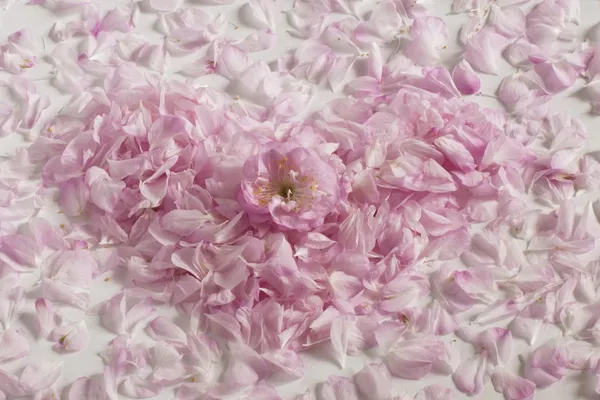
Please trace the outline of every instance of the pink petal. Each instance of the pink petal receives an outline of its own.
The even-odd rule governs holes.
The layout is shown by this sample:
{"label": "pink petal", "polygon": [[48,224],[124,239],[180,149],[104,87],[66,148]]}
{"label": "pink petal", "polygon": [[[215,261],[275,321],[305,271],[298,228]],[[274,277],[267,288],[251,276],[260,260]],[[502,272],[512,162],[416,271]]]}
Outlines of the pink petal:
{"label": "pink petal", "polygon": [[119,387],[119,391],[126,396],[133,398],[147,398],[157,396],[161,391],[163,389],[161,384],[156,383],[152,383],[137,375],[133,375],[125,378]]}
{"label": "pink petal", "polygon": [[440,385],[435,384],[426,387],[422,390],[416,395],[415,400],[453,400],[454,398],[453,394],[451,390]]}
{"label": "pink petal", "polygon": [[185,332],[171,321],[165,317],[160,316],[150,322],[147,327],[148,334],[156,340],[162,340],[170,343],[186,345],[187,340]]}
{"label": "pink petal", "polygon": [[536,386],[536,384],[522,377],[516,376],[501,368],[497,368],[492,375],[491,379],[495,390],[499,393],[503,393],[505,400],[532,400],[534,395]]}
{"label": "pink petal", "polygon": [[475,162],[470,152],[466,149],[464,145],[459,142],[454,140],[448,136],[441,136],[434,140],[435,145],[443,152],[450,162],[466,173],[475,169]]}
{"label": "pink petal", "polygon": [[277,12],[274,3],[267,0],[251,0],[240,8],[240,14],[243,18],[244,22],[248,23],[253,27],[259,29],[269,28],[270,29],[275,29],[275,16]]}
{"label": "pink petal", "polygon": [[84,183],[83,179],[72,179],[61,185],[58,202],[61,210],[66,216],[80,216],[84,210],[89,197],[89,188]]}
{"label": "pink petal", "polygon": [[62,374],[63,362],[56,362],[52,363],[43,361],[27,365],[21,374],[19,382],[25,392],[32,393],[48,388],[56,382]]}
{"label": "pink petal", "polygon": [[572,86],[579,75],[575,68],[567,62],[563,61],[558,63],[549,62],[535,63],[534,70],[540,78],[543,83],[545,90],[550,93],[557,93]]}
{"label": "pink petal", "polygon": [[512,350],[512,343],[513,345],[511,330],[500,328],[490,328],[479,334],[476,340],[478,345],[486,349],[488,360],[495,365],[502,365],[509,361]]}
{"label": "pink petal", "polygon": [[120,198],[121,193],[125,187],[125,183],[121,181],[115,181],[110,177],[106,171],[97,167],[93,167],[87,170],[85,181],[87,186],[89,187],[91,201],[97,206],[107,212],[112,213]]}
{"label": "pink petal", "polygon": [[531,65],[529,58],[531,54],[535,54],[540,52],[540,49],[535,45],[524,39],[521,38],[516,41],[508,46],[504,52],[504,56],[509,63],[515,67],[523,67]]}
{"label": "pink petal", "polygon": [[506,38],[500,35],[490,28],[484,28],[477,35],[470,40],[467,45],[466,56],[466,60],[477,70],[481,72],[496,75],[498,72],[498,68],[497,64],[503,48],[506,43]]}
{"label": "pink petal", "polygon": [[0,362],[4,362],[21,358],[26,356],[29,352],[29,341],[24,337],[20,331],[14,328],[9,328],[0,334]]}
{"label": "pink petal", "polygon": [[501,7],[495,4],[491,4],[491,11],[489,19],[490,24],[495,27],[496,31],[505,36],[510,38],[522,35],[525,31],[526,25],[526,18],[525,14],[520,7],[516,6]]}
{"label": "pink petal", "polygon": [[38,246],[36,241],[28,237],[20,235],[6,235],[0,239],[0,260],[5,262],[12,268],[17,271],[28,271],[36,267],[35,261],[35,257],[38,250]]}
{"label": "pink petal", "polygon": [[441,358],[444,352],[444,348],[443,343],[431,338],[418,339],[402,341],[393,348],[386,358],[386,364],[392,375],[406,379],[421,379],[430,373],[432,368],[432,364]]}
{"label": "pink petal", "polygon": [[221,50],[216,64],[218,73],[231,80],[236,79],[251,65],[251,63],[246,52],[235,46],[226,46]]}
{"label": "pink petal", "polygon": [[341,83],[345,80],[348,73],[355,61],[355,57],[349,56],[337,56],[327,76],[327,80],[331,89],[335,92],[338,88]]}
{"label": "pink petal", "polygon": [[0,301],[0,321],[5,329],[8,329],[13,322],[19,318],[24,301],[24,291],[22,287],[18,286],[1,292]]}
{"label": "pink petal", "polygon": [[555,339],[551,339],[541,346],[536,349],[533,353],[525,367],[525,378],[535,383],[539,387],[546,387],[560,380],[567,372],[567,368],[569,364],[568,356],[564,344]]}
{"label": "pink petal", "polygon": [[284,373],[288,377],[292,379],[301,379],[304,375],[304,365],[302,359],[293,351],[285,349],[278,349],[262,354],[263,359],[274,368]]}
{"label": "pink petal", "polygon": [[13,374],[0,369],[0,391],[3,395],[7,395],[17,397],[23,396],[30,393],[30,391],[25,389],[20,382],[18,377]]}
{"label": "pink petal", "polygon": [[69,390],[67,400],[78,400],[82,399],[91,400],[109,400],[109,396],[107,394],[104,389],[104,385],[96,380],[84,377],[83,377],[76,380],[71,386]]}
{"label": "pink petal", "polygon": [[473,395],[480,393],[483,389],[485,383],[489,376],[487,369],[488,369],[486,358],[480,355],[475,355],[462,363],[454,373],[452,377],[455,384],[458,389],[466,394]]}
{"label": "pink petal", "polygon": [[360,400],[359,399],[356,387],[350,379],[336,376],[330,376],[326,382],[323,385],[321,389],[321,399],[324,400]]}
{"label": "pink petal", "polygon": [[51,331],[55,328],[56,324],[56,315],[51,302],[44,298],[38,298],[35,303],[38,331],[39,335],[43,338],[47,338]]}
{"label": "pink petal", "polygon": [[481,82],[478,76],[472,68],[468,61],[463,59],[456,65],[452,71],[452,78],[456,86],[460,92],[464,95],[471,95],[476,93],[480,91],[481,86]]}
{"label": "pink petal", "polygon": [[354,378],[358,392],[363,396],[365,400],[380,400],[388,397],[392,391],[392,382],[390,374],[387,368],[384,364],[369,364],[359,371]]}
{"label": "pink petal", "polygon": [[47,221],[39,217],[34,217],[29,222],[29,228],[39,244],[42,246],[50,248],[54,250],[59,250],[63,249],[67,246],[67,242],[62,236],[61,232]]}
{"label": "pink petal", "polygon": [[432,65],[438,63],[441,59],[440,52],[445,48],[448,35],[448,31],[447,27],[442,19],[435,17],[423,17],[416,19],[413,23],[411,30],[411,34],[414,39],[409,43],[404,52],[405,55],[420,65]]}
{"label": "pink petal", "polygon": [[265,361],[253,350],[249,347],[240,343],[230,345],[230,358],[226,369],[223,376],[224,381],[233,386],[245,387],[253,385],[267,376],[268,372],[268,367]]}
{"label": "pink petal", "polygon": [[382,77],[384,61],[383,60],[380,48],[377,44],[373,43],[372,42],[371,46],[369,58],[368,71],[369,75],[374,78],[379,82],[381,81]]}
{"label": "pink petal", "polygon": [[70,250],[58,253],[49,266],[48,277],[54,280],[73,287],[82,289],[89,288],[92,281],[92,276],[99,269],[96,261],[89,250],[81,249],[72,251]]}
{"label": "pink petal", "polygon": [[350,338],[351,330],[350,324],[353,324],[349,320],[343,317],[338,317],[340,318],[335,319],[331,325],[330,337],[333,348],[335,352],[336,358],[342,370],[345,366],[346,356],[348,351],[348,347]]}
{"label": "pink petal", "polygon": [[436,89],[430,91],[439,92],[445,95],[453,97],[459,97],[460,93],[456,86],[454,81],[447,69],[443,67],[435,67],[433,68],[424,69],[423,73],[429,86]]}
{"label": "pink petal", "polygon": [[57,342],[54,347],[54,349],[59,351],[74,352],[80,351],[84,349],[88,346],[90,339],[90,334],[84,320],[78,322],[55,328],[51,335],[52,339]]}
{"label": "pink petal", "polygon": [[79,290],[77,290],[71,286],[65,284],[58,280],[48,279],[44,278],[42,281],[42,293],[45,298],[54,302],[63,303],[68,304],[80,309],[85,310],[89,307],[90,301],[89,293]]}
{"label": "pink petal", "polygon": [[273,31],[269,28],[258,32],[250,34],[240,42],[236,46],[245,51],[250,52],[255,52],[267,50],[275,46],[276,44],[276,37]]}
{"label": "pink petal", "polygon": [[134,331],[145,321],[152,317],[155,311],[149,299],[139,299],[126,292],[121,292],[106,302],[97,306],[100,314],[100,320],[103,326],[112,332],[118,334],[124,334],[130,331]]}

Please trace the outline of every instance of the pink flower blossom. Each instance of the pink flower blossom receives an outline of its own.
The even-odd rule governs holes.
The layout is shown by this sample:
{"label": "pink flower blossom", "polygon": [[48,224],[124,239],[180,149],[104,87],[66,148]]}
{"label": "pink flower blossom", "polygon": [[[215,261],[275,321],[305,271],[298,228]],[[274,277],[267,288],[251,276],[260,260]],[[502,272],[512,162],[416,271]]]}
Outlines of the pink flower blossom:
{"label": "pink flower blossom", "polygon": [[325,217],[334,211],[341,195],[336,170],[314,150],[297,147],[286,146],[281,148],[275,147],[268,148],[246,162],[244,166],[244,179],[241,184],[240,201],[245,209],[259,221],[263,215],[268,215],[273,222],[284,229],[288,229],[305,231],[316,228],[323,224]]}

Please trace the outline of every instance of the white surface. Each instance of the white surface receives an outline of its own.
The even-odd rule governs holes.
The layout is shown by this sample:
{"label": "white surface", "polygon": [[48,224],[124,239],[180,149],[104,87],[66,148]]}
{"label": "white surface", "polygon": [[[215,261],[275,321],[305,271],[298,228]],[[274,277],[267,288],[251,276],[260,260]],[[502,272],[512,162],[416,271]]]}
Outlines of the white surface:
{"label": "white surface", "polygon": [[[88,317],[81,311],[71,311],[74,319],[86,318],[92,336],[92,342],[86,350],[73,355],[60,355],[51,350],[52,344],[43,340],[37,341],[32,331],[33,293],[29,295],[28,307],[22,321],[34,345],[28,358],[14,363],[5,364],[0,367],[12,371],[25,364],[28,360],[53,359],[59,358],[65,362],[63,378],[65,385],[82,376],[90,376],[102,372],[103,364],[97,353],[102,350],[114,336],[99,326],[97,317]],[[378,360],[367,355],[349,357],[348,365],[343,371],[338,368],[332,358],[327,355],[327,345],[323,348],[304,355],[306,377],[289,384],[277,386],[284,400],[314,387],[332,374],[350,376],[359,371],[366,363]],[[53,23],[70,16],[58,16],[39,7],[25,6],[22,1],[12,7],[0,17],[0,41],[15,30],[28,27],[40,38],[45,37],[47,54],[51,51],[54,45],[47,35]],[[580,118],[585,124],[589,133],[589,151],[600,150],[600,118],[587,115],[589,105],[570,95],[582,87],[583,82],[578,82],[577,86],[553,99],[553,106],[558,110],[568,109],[572,115]],[[548,390],[537,391],[535,399],[563,399],[598,398],[597,393],[591,397],[583,395],[591,393],[582,383],[580,378],[575,379],[568,376]],[[262,57],[268,62],[275,60],[286,51],[295,47],[300,41],[289,36],[286,32],[285,15],[279,14],[278,43],[276,47],[267,52],[254,53],[252,57]],[[41,63],[25,74],[31,79],[37,79],[38,89],[52,96],[53,109],[59,109],[66,98],[50,87],[44,79],[48,77],[51,69],[47,63]],[[454,389],[454,385],[449,377],[432,374],[425,379],[417,381],[396,380],[396,387],[404,389],[411,395],[427,385],[438,383]],[[241,37],[253,30],[244,28],[239,21],[237,13],[244,0],[228,6],[207,6],[211,13],[224,13],[227,20],[241,26],[236,31],[232,24],[229,34]],[[600,20],[600,0],[582,0],[582,22],[579,30],[583,32]],[[444,18],[454,39],[465,16],[446,16],[452,0],[437,0],[435,6],[436,13]],[[93,304],[109,298],[120,290],[119,285],[99,279],[94,284],[92,291]],[[506,63],[499,76],[483,76],[482,93],[493,94],[503,76],[515,71]],[[136,31],[160,41],[160,35],[151,28],[156,15],[143,13]],[[25,142],[14,134],[8,138],[0,139],[0,154],[9,154]],[[489,382],[484,391],[476,399],[501,399],[502,395],[495,392]],[[336,96],[323,90],[313,101],[313,109]],[[521,353],[527,355],[531,350],[522,340],[516,339],[517,346],[513,354]],[[477,101],[489,106],[499,107],[495,100],[487,97],[472,97]],[[222,86],[223,80],[202,77],[202,82],[210,86]],[[460,347],[463,355],[467,356],[472,351],[471,346],[458,341],[454,344]],[[546,328],[542,335],[546,337],[562,334],[557,328]],[[449,58],[458,51],[458,45],[450,41],[447,50]],[[127,2],[113,0],[97,0],[106,7]],[[167,390],[155,399],[167,400],[173,398],[172,390]],[[161,310],[161,315],[176,316],[176,310],[166,308]],[[292,1],[288,0],[279,0],[278,4],[290,9]],[[31,276],[23,280],[33,286],[38,277]],[[512,363],[515,370],[519,365],[519,358],[513,355]],[[181,61],[174,59],[170,71],[174,70]],[[456,398],[462,399],[467,397],[457,391]],[[578,201],[588,200],[588,195]]]}

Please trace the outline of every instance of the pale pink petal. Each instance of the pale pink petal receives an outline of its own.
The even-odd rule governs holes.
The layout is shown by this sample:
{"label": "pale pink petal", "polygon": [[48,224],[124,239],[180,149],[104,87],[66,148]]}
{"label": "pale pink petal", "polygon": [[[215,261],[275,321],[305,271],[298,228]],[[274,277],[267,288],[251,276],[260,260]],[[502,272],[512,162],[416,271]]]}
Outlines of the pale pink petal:
{"label": "pale pink petal", "polygon": [[27,365],[21,374],[19,382],[25,392],[32,393],[48,388],[56,382],[62,374],[63,367],[63,363],[62,361],[51,363],[53,362],[42,361]]}
{"label": "pale pink petal", "polygon": [[330,376],[326,382],[322,386],[320,396],[322,400],[359,400],[357,389],[353,382],[347,378],[335,376]]}
{"label": "pale pink petal", "polygon": [[119,392],[131,398],[136,398],[136,399],[153,397],[158,395],[163,389],[162,384],[150,382],[138,375],[134,375],[125,378],[119,386]]}
{"label": "pale pink petal", "polygon": [[125,292],[121,292],[109,300],[96,306],[94,311],[100,313],[100,320],[103,326],[112,332],[118,334],[133,333],[145,322],[152,317],[156,310],[152,305],[151,300],[147,298],[137,298],[130,293]]}
{"label": "pale pink petal", "polygon": [[534,66],[534,70],[543,83],[544,89],[549,93],[557,93],[572,86],[579,74],[577,70],[572,65],[565,61],[557,62],[545,61],[547,62],[536,63]]}
{"label": "pale pink petal", "polygon": [[268,28],[261,31],[253,33],[244,38],[241,42],[237,43],[237,47],[245,51],[250,52],[255,52],[267,50],[275,46],[276,44],[276,37],[273,31],[269,28]]}
{"label": "pale pink petal", "polygon": [[355,62],[356,58],[352,56],[337,56],[327,76],[327,80],[331,89],[336,92],[340,84],[345,80],[348,73],[351,68]]}
{"label": "pale pink petal", "polygon": [[416,395],[415,400],[453,400],[454,398],[453,394],[451,390],[443,386],[434,384],[426,387],[422,390]]}
{"label": "pale pink petal", "polygon": [[523,67],[531,65],[529,58],[531,54],[535,54],[540,52],[540,50],[537,46],[522,38],[521,38],[511,44],[505,49],[504,54],[505,57],[508,62],[515,67]]}
{"label": "pale pink petal", "polygon": [[125,183],[121,181],[114,181],[105,170],[97,167],[93,167],[87,170],[85,181],[87,186],[89,187],[91,201],[97,206],[107,212],[112,213],[120,198],[121,193],[125,187]]}
{"label": "pale pink petal", "polygon": [[505,400],[532,400],[534,395],[536,386],[536,384],[522,377],[516,376],[501,368],[496,368],[491,378],[494,388],[498,393],[503,393]]}
{"label": "pale pink petal", "polygon": [[526,15],[520,7],[516,6],[501,7],[495,4],[491,4],[491,11],[489,19],[489,23],[501,34],[509,38],[519,36],[525,32],[526,24]]}
{"label": "pale pink petal", "polygon": [[152,378],[156,381],[172,381],[181,378],[186,372],[184,366],[181,361],[183,357],[174,347],[164,342],[159,342],[148,351],[149,359],[150,357],[149,363],[152,367]]}
{"label": "pale pink petal", "polygon": [[464,95],[471,95],[476,93],[480,91],[481,86],[481,82],[479,77],[472,68],[468,61],[463,59],[456,65],[452,71],[452,78],[458,90]]}
{"label": "pale pink petal", "polygon": [[421,379],[430,373],[433,363],[440,359],[445,351],[443,343],[433,338],[426,337],[422,339],[407,340],[399,342],[391,351],[386,358],[385,362],[392,375],[406,379]]}
{"label": "pale pink petal", "polygon": [[90,301],[90,295],[85,291],[78,290],[58,280],[48,279],[44,278],[42,281],[42,293],[45,298],[54,302],[69,304],[80,309],[85,310],[89,307]]}
{"label": "pale pink petal", "polygon": [[165,317],[160,316],[150,322],[147,327],[148,334],[156,340],[161,340],[176,344],[186,344],[187,340],[185,332],[173,322]]}
{"label": "pale pink petal", "polygon": [[517,315],[510,325],[510,328],[513,333],[515,337],[521,338],[525,340],[532,346],[536,340],[538,334],[544,322],[540,319],[529,318]]}
{"label": "pale pink petal", "polygon": [[245,22],[258,29],[268,28],[274,30],[276,25],[275,20],[275,16],[278,14],[274,3],[268,0],[250,0],[249,2],[243,5],[240,9],[240,14]]}
{"label": "pale pink petal", "polygon": [[[0,293],[0,321],[5,329],[9,328],[12,323],[19,318],[25,300],[23,287],[19,286],[15,286]],[[13,283],[9,281],[8,283]]]}
{"label": "pale pink petal", "polygon": [[332,346],[335,352],[336,360],[342,369],[345,367],[346,356],[348,351],[348,347],[350,338],[351,330],[350,324],[353,324],[346,318],[340,317],[335,319],[331,325],[330,339],[331,339]]}
{"label": "pale pink petal", "polygon": [[448,29],[443,20],[436,17],[423,17],[416,19],[413,23],[411,30],[411,34],[414,39],[409,43],[404,52],[405,55],[420,65],[432,65],[437,63],[441,60],[441,56],[440,52],[444,50],[446,46],[446,42],[448,38]]}
{"label": "pale pink petal", "polygon": [[539,387],[546,387],[560,380],[567,372],[569,365],[569,361],[567,351],[563,343],[557,339],[551,339],[543,345],[539,347],[534,351],[525,367],[524,377],[533,382]]}
{"label": "pale pink petal", "polygon": [[84,320],[78,322],[62,326],[55,328],[51,335],[52,340],[56,341],[54,348],[55,350],[69,352],[75,352],[83,350],[88,346],[90,339],[90,334]]}
{"label": "pale pink petal", "polygon": [[[447,69],[443,67],[435,67],[431,68],[424,69],[423,74],[428,84],[424,87],[434,92],[438,92],[446,96],[453,97],[459,97],[460,93],[456,86],[454,81]],[[431,89],[429,89],[430,85]]]}
{"label": "pale pink petal", "polygon": [[66,216],[80,216],[84,210],[89,197],[89,189],[84,183],[83,179],[76,179],[74,178],[61,185],[61,189],[59,193],[59,198],[58,202],[61,210]]}
{"label": "pale pink petal", "polygon": [[241,343],[230,345],[230,356],[228,364],[223,376],[224,381],[233,386],[245,387],[253,385],[267,376],[268,372],[268,365],[259,354],[249,347]]}
{"label": "pale pink petal", "polygon": [[57,316],[54,310],[52,303],[48,300],[44,298],[38,298],[35,303],[37,321],[37,325],[39,335],[43,338],[47,338],[51,331],[55,328],[56,324],[56,318]]}
{"label": "pale pink petal", "polygon": [[477,70],[484,73],[493,74],[498,74],[498,62],[501,56],[501,53],[506,43],[507,39],[490,28],[484,28],[474,37],[468,42],[465,56],[467,61]]}
{"label": "pale pink petal", "polygon": [[285,349],[279,349],[262,354],[263,359],[269,363],[273,369],[280,371],[286,376],[292,379],[301,379],[304,375],[304,364],[301,358],[293,351]]}
{"label": "pale pink petal", "polygon": [[487,369],[487,362],[486,358],[480,355],[476,355],[462,362],[461,364],[452,376],[454,383],[459,390],[470,395],[479,394],[483,389],[485,383],[489,377]]}
{"label": "pale pink petal", "polygon": [[14,397],[18,397],[26,395],[31,393],[31,391],[23,387],[19,380],[19,378],[13,374],[0,369],[0,393],[10,396]]}
{"label": "pale pink petal", "polygon": [[220,53],[216,63],[216,69],[218,73],[231,80],[236,79],[252,64],[246,52],[238,47],[231,45],[223,48]]}
{"label": "pale pink petal", "polygon": [[434,143],[445,155],[451,163],[466,173],[475,169],[475,162],[470,152],[466,149],[464,145],[448,136],[442,136],[435,139]]}
{"label": "pale pink petal", "polygon": [[4,262],[17,271],[29,271],[37,266],[35,261],[35,257],[38,250],[37,242],[33,239],[22,235],[6,235],[0,239],[0,260]]}
{"label": "pale pink petal", "polygon": [[18,330],[14,328],[10,328],[3,331],[0,335],[0,362],[4,362],[18,359],[26,356],[29,352],[29,343],[26,337]]}
{"label": "pale pink petal", "polygon": [[354,377],[355,382],[359,393],[362,395],[365,400],[378,400],[387,398],[392,391],[392,380],[389,372],[387,368],[384,364],[369,364],[359,371]]}
{"label": "pale pink petal", "polygon": [[380,47],[376,44],[372,43],[369,55],[369,59],[368,70],[370,76],[374,78],[379,82],[381,81],[382,77],[384,61],[382,56]]}
{"label": "pale pink petal", "polygon": [[104,391],[104,383],[97,380],[88,378],[87,377],[83,377],[76,380],[71,386],[68,393],[67,400],[79,400],[83,399],[90,400],[108,400],[109,398],[108,394]]}
{"label": "pale pink petal", "polygon": [[29,222],[29,228],[39,244],[54,250],[59,250],[63,249],[67,246],[67,242],[63,237],[61,232],[57,228],[52,226],[48,221],[39,217],[34,217]]}

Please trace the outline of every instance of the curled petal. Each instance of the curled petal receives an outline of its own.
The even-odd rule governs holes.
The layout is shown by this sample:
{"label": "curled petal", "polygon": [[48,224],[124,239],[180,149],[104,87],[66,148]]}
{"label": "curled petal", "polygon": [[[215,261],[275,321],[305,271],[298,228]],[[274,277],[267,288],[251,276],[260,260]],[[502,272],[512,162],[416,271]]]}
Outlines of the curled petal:
{"label": "curled petal", "polygon": [[55,328],[51,335],[52,339],[56,341],[54,348],[59,351],[74,352],[80,351],[84,349],[88,346],[90,339],[90,334],[84,320],[78,322]]}
{"label": "curled petal", "polygon": [[478,76],[472,68],[468,61],[462,59],[454,68],[452,72],[452,78],[456,86],[460,92],[464,95],[471,95],[476,93],[480,91],[481,86],[481,82]]}

